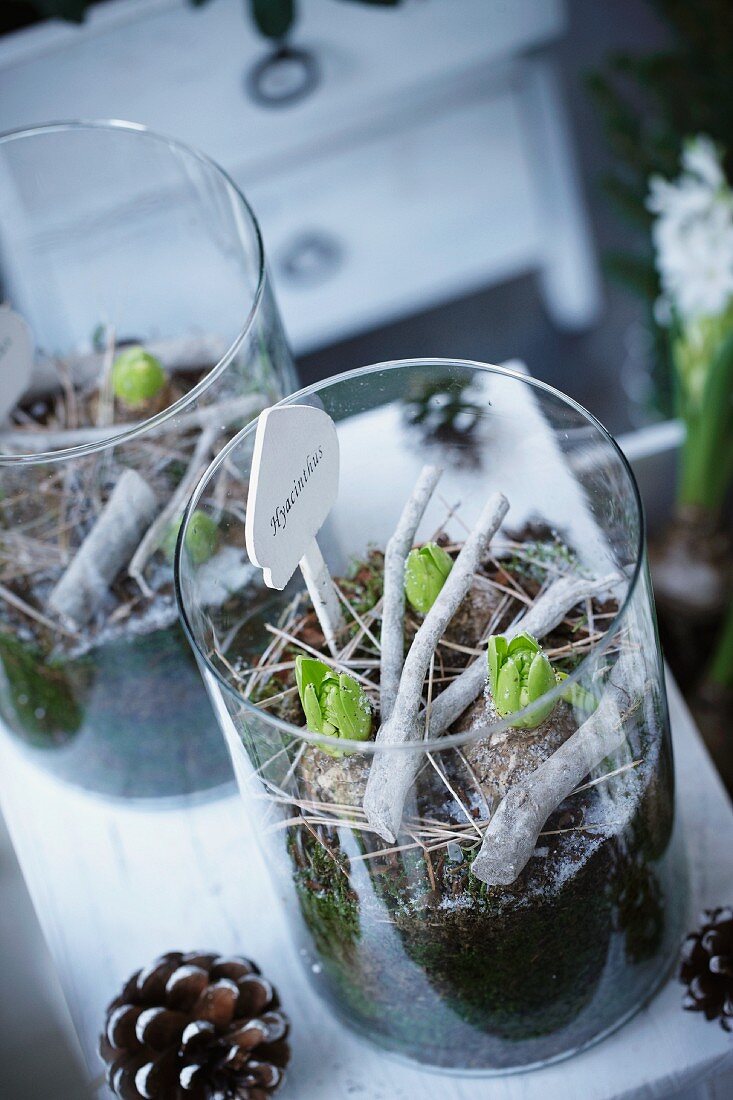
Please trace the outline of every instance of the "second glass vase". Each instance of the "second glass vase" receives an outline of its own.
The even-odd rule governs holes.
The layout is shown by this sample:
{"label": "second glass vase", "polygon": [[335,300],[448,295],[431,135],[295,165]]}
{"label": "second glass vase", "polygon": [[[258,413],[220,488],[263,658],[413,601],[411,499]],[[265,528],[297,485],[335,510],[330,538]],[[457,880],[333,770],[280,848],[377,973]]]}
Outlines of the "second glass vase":
{"label": "second glass vase", "polygon": [[[0,310],[0,332],[10,329],[31,372],[0,430],[0,715],[18,744],[54,775],[100,793],[130,798],[173,796],[206,790],[231,780],[231,769],[212,724],[199,678],[179,628],[172,591],[172,551],[185,499],[216,449],[263,407],[293,389],[293,367],[269,286],[259,228],[241,193],[218,167],[195,151],[129,123],[47,125],[0,137],[0,266],[8,314]],[[240,575],[243,565],[203,537],[200,555],[216,559],[211,568]]]}

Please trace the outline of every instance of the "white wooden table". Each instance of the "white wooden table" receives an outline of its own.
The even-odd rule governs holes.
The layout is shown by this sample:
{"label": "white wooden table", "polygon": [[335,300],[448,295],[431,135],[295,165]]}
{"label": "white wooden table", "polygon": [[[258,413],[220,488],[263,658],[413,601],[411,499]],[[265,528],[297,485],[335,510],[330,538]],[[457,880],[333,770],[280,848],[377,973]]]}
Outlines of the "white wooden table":
{"label": "white wooden table", "polygon": [[[278,893],[271,883],[237,795],[230,793],[207,803],[150,809],[102,800],[60,783],[30,763],[4,731],[0,736],[0,794],[8,825],[58,971],[93,1079],[102,1069],[96,1057],[96,1039],[107,1003],[129,972],[164,950],[202,948],[253,955],[277,984],[292,1021],[293,1062],[282,1100],[339,1100],[351,1096],[372,1100],[463,1100],[489,1095],[496,1100],[590,1100],[670,1098],[683,1088],[712,1075],[724,1075],[714,1093],[694,1091],[694,1096],[733,1096],[733,1043],[719,1027],[680,1010],[681,986],[670,981],[652,1003],[616,1034],[577,1057],[547,1069],[491,1081],[434,1074],[397,1062],[362,1042],[335,1021],[308,986],[286,927]],[[669,685],[679,786],[679,808],[690,851],[693,910],[733,900],[733,811],[674,683]]]}
{"label": "white wooden table", "polygon": [[[183,0],[113,0],[94,6],[80,27],[45,21],[0,40],[0,131],[59,118],[116,118],[140,122],[199,147],[220,162],[245,189],[261,222],[277,296],[292,347],[299,354],[437,303],[533,271],[549,313],[562,327],[581,328],[595,320],[600,302],[598,272],[577,173],[567,117],[548,48],[565,30],[564,0],[409,0],[395,9],[332,0],[302,2],[292,42],[315,55],[322,77],[311,95],[276,110],[253,101],[243,88],[244,74],[270,50],[246,16],[242,0],[221,0],[198,9]],[[10,286],[18,309],[28,288]],[[191,262],[182,238],[180,263]]]}

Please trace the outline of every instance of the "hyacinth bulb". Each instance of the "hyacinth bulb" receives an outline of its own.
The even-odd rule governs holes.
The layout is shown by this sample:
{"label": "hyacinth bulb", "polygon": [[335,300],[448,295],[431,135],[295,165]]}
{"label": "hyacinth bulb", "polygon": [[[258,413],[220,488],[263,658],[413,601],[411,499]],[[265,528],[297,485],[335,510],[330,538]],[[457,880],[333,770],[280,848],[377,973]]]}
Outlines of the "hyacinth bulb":
{"label": "hyacinth bulb", "polygon": [[111,373],[111,383],[115,397],[126,406],[133,408],[143,405],[157,395],[166,383],[166,374],[159,360],[139,346],[134,346],[126,349],[114,360]]}
{"label": "hyacinth bulb", "polygon": [[[297,656],[295,669],[296,681],[308,728],[311,732],[349,740],[364,741],[370,737],[372,723],[371,706],[365,692],[355,680],[346,674],[339,674],[320,660]],[[333,755],[341,755],[338,750],[328,749],[323,749]]]}
{"label": "hyacinth bulb", "polygon": [[[520,711],[539,700],[557,684],[555,672],[539,644],[530,634],[518,633],[510,642],[504,635],[492,635],[488,644],[489,684],[495,707],[500,717],[507,717]],[[511,723],[516,728],[533,729],[551,713],[555,705],[555,700],[540,702],[525,715]]]}
{"label": "hyacinth bulb", "polygon": [[[194,565],[201,565],[212,557],[218,545],[219,539],[219,529],[214,519],[204,512],[199,510],[195,510],[189,522],[184,541],[185,550]],[[163,541],[161,548],[168,561],[172,563],[175,555],[175,550],[182,519],[182,517],[170,524]]]}
{"label": "hyacinth bulb", "polygon": [[425,615],[432,607],[454,565],[450,556],[444,549],[434,542],[429,542],[422,547],[414,549],[408,555],[405,566],[405,579],[404,584],[406,596],[413,609]]}

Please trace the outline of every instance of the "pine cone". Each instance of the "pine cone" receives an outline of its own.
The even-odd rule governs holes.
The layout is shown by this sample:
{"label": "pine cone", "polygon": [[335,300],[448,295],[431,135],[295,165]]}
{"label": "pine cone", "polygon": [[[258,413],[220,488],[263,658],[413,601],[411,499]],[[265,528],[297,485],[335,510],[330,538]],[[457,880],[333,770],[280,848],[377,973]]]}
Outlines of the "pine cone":
{"label": "pine cone", "polygon": [[689,935],[684,942],[679,976],[681,981],[689,987],[683,1002],[683,1007],[690,1011],[703,1011],[708,1020],[719,1018],[725,1031],[733,1031],[733,908],[727,907],[705,911],[701,916],[701,929]]}
{"label": "pine cone", "polygon": [[100,1053],[107,1066],[107,1083],[121,1100],[269,1100],[281,1084],[290,1053],[285,1039],[289,1021],[280,1011],[277,994],[252,961],[239,957],[224,958],[212,953],[169,952],[131,976],[118,997],[108,1006],[105,1031],[100,1038]]}

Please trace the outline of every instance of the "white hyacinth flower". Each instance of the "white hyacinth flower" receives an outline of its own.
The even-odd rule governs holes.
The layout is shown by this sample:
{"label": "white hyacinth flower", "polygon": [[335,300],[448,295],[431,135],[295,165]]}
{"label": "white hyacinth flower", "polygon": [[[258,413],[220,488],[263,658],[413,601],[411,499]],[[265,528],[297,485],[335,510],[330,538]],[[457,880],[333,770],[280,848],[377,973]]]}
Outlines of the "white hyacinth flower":
{"label": "white hyacinth flower", "polygon": [[651,180],[647,206],[656,216],[652,231],[657,266],[662,283],[663,299],[657,311],[658,316],[675,316],[685,325],[705,317],[714,317],[725,310],[733,298],[733,194],[725,179],[718,150],[709,138],[701,136],[686,144],[682,157],[682,173],[673,183],[654,176]]}
{"label": "white hyacinth flower", "polygon": [[691,175],[696,176],[713,190],[723,187],[726,182],[720,161],[719,153],[714,142],[707,135],[698,135],[696,138],[686,143],[683,150],[682,163],[684,171]]}

